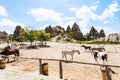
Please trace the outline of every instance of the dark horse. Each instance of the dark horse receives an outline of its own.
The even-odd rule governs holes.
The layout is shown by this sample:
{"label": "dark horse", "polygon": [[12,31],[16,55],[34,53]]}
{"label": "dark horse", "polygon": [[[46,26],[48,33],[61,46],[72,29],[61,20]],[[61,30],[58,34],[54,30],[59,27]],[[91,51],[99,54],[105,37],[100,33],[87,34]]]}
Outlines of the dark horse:
{"label": "dark horse", "polygon": [[104,47],[100,48],[101,47],[97,48],[91,48],[92,53],[93,52],[97,51],[101,52],[105,51],[105,48]]}
{"label": "dark horse", "polygon": [[14,55],[15,56],[14,59],[14,61],[17,57],[17,61],[19,56],[20,56],[19,49],[11,49],[10,46],[7,46],[7,48],[6,46],[2,52],[0,52],[1,55],[6,55],[3,57],[8,59],[8,63],[9,61],[9,57],[7,56],[11,55]]}
{"label": "dark horse", "polygon": [[85,51],[89,50],[90,51],[91,50],[91,46],[87,46],[83,45],[80,47],[84,47]]}

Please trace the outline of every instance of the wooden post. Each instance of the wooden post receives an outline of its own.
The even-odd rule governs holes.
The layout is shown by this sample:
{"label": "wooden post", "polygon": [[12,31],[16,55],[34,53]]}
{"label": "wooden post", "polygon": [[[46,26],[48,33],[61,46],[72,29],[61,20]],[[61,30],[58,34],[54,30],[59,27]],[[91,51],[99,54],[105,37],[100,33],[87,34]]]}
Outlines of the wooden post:
{"label": "wooden post", "polygon": [[107,80],[107,77],[106,68],[107,67],[104,66],[100,67],[102,75],[102,80]]}
{"label": "wooden post", "polygon": [[39,74],[42,74],[42,61],[43,60],[39,59]]}
{"label": "wooden post", "polygon": [[48,76],[48,63],[43,63],[42,66],[42,74]]}
{"label": "wooden post", "polygon": [[110,70],[108,66],[102,66],[101,68],[102,76],[102,80],[112,80],[111,74]]}
{"label": "wooden post", "polygon": [[62,61],[59,61],[59,69],[60,75],[60,79],[63,79],[63,72],[62,65]]}
{"label": "wooden post", "polygon": [[0,58],[0,69],[5,69],[6,67],[6,60],[4,58]]}

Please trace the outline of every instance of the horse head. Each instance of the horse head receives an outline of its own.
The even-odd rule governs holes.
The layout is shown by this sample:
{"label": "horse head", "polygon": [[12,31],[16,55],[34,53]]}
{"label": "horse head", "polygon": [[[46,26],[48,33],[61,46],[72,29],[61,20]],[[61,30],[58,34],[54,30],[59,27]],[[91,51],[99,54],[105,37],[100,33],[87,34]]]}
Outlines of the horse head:
{"label": "horse head", "polygon": [[105,48],[103,47],[104,52],[105,50]]}
{"label": "horse head", "polygon": [[80,55],[80,51],[78,50],[75,51]]}
{"label": "horse head", "polygon": [[4,48],[4,51],[7,52],[12,49],[9,47],[11,46],[8,46]]}
{"label": "horse head", "polygon": [[81,45],[81,47],[85,47],[85,45]]}
{"label": "horse head", "polygon": [[76,51],[80,56],[80,51],[78,50],[71,50],[75,53]]}

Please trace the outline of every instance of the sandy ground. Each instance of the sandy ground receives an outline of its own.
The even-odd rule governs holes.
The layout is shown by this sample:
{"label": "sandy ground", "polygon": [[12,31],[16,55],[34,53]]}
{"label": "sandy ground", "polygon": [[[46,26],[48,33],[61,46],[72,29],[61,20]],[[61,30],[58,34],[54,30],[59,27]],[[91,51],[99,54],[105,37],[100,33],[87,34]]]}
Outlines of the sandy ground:
{"label": "sandy ground", "polygon": [[[20,49],[20,55],[23,57],[36,58],[53,59],[62,59],[62,58],[61,54],[62,50],[69,49],[75,49],[80,51],[80,55],[76,54],[74,55],[74,59],[72,60],[77,61],[84,62],[95,63],[95,61],[91,53],[89,52],[85,52],[84,48],[80,48],[81,44],[75,44],[65,43],[61,43],[47,42],[47,45],[50,45],[50,47],[35,49]],[[63,77],[64,79],[73,80],[102,80],[101,78],[101,74],[100,67],[91,65],[87,65],[72,63],[63,63]],[[8,63],[7,62],[6,68],[5,70],[9,71],[14,71],[26,74],[30,73],[34,73],[38,75],[39,73],[39,61],[37,60],[23,59],[19,59],[19,60],[14,62]],[[120,45],[106,45],[104,46],[106,50],[105,52],[108,54],[108,62],[105,64],[116,65],[120,66]],[[49,75],[49,77],[53,77],[48,79],[46,78],[42,79],[45,80],[54,80],[54,78],[58,79],[59,77],[59,63],[56,61],[50,61],[45,60],[41,61],[44,63],[48,63]],[[119,74],[112,74],[112,76],[113,80],[120,80],[120,68],[112,68],[114,67],[110,68],[115,71],[115,72]],[[100,45],[90,45],[93,47],[97,47]],[[0,70],[0,75],[2,75],[2,71],[4,70]],[[20,80],[27,80],[27,79],[17,79]],[[72,56],[68,56],[68,59],[72,58],[70,57]],[[13,80],[17,80],[15,79],[10,79]],[[101,61],[98,62],[102,63]],[[28,80],[31,80],[29,78]],[[90,44],[85,44],[88,45]],[[11,58],[10,60],[12,60]],[[36,78],[35,80],[37,80]]]}

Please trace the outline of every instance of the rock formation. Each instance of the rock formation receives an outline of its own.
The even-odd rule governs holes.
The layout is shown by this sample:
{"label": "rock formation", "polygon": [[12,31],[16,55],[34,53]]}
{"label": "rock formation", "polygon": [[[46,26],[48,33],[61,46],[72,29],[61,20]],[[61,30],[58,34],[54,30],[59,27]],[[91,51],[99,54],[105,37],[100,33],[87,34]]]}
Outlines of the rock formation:
{"label": "rock formation", "polygon": [[93,25],[89,33],[89,35],[90,37],[96,39],[100,37],[100,35],[96,29],[94,27]]}
{"label": "rock formation", "polygon": [[19,26],[16,26],[16,28],[13,34],[13,40],[19,41],[21,41],[19,42],[24,41],[24,37],[21,33],[21,28],[22,30],[21,26],[17,25]]}
{"label": "rock formation", "polygon": [[70,26],[68,24],[66,31],[68,33],[72,32],[71,31]]}
{"label": "rock formation", "polygon": [[47,33],[50,33],[50,36],[53,37],[54,37],[60,34],[61,33],[66,32],[63,30],[65,29],[60,26],[51,27],[51,25],[48,26],[50,27],[46,27],[45,30]]}
{"label": "rock formation", "polygon": [[0,40],[2,41],[6,41],[8,38],[8,33],[4,32],[6,31],[1,32],[0,30]]}
{"label": "rock formation", "polygon": [[120,42],[120,33],[112,33],[114,34],[109,34],[107,38],[106,37],[106,41],[115,42]]}
{"label": "rock formation", "polygon": [[102,28],[100,32],[100,37],[105,37],[106,36],[104,30]]}
{"label": "rock formation", "polygon": [[71,33],[73,38],[77,40],[83,40],[83,35],[79,27],[75,22],[72,27]]}

